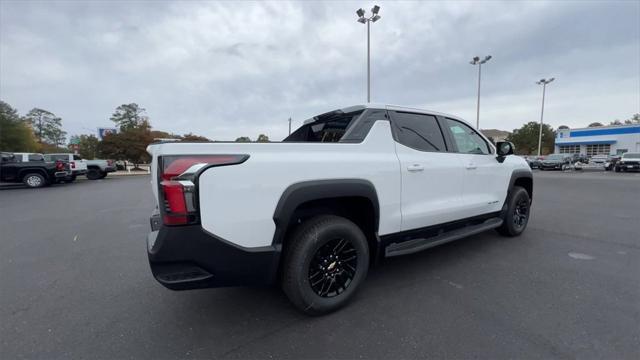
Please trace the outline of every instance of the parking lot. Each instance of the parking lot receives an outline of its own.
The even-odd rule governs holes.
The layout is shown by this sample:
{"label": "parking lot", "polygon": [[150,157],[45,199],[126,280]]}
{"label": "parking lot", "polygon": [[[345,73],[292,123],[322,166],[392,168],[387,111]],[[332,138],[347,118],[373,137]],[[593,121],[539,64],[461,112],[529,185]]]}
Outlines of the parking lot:
{"label": "parking lot", "polygon": [[226,288],[173,293],[160,285],[150,276],[144,244],[153,203],[148,176],[116,177],[33,190],[16,188],[0,190],[0,297],[2,358],[330,358],[636,358],[640,348],[640,174],[619,174],[608,172],[535,172],[533,211],[528,229],[520,238],[508,239],[489,232],[416,254],[392,259],[373,271],[349,307],[328,316],[311,318],[298,313],[277,288]]}

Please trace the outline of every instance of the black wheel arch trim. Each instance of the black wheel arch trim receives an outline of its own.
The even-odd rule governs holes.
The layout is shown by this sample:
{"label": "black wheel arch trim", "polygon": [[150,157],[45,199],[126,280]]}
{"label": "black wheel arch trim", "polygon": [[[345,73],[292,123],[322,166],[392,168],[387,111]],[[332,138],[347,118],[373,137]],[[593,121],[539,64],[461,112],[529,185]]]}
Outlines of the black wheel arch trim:
{"label": "black wheel arch trim", "polygon": [[362,197],[368,199],[372,204],[375,216],[374,221],[374,230],[377,235],[379,223],[379,205],[377,193],[374,186],[370,181],[362,179],[330,179],[326,180],[316,180],[299,182],[288,186],[282,194],[276,206],[273,216],[273,220],[276,226],[272,244],[277,245],[283,243],[286,232],[289,227],[295,211],[301,205],[310,201],[326,199],[350,197]]}
{"label": "black wheel arch trim", "polygon": [[533,199],[533,174],[530,169],[516,169],[512,172],[509,184],[507,195],[504,203],[504,207],[506,207],[508,203],[507,202],[517,180],[525,178],[530,180],[532,185],[530,190],[528,190],[531,203]]}

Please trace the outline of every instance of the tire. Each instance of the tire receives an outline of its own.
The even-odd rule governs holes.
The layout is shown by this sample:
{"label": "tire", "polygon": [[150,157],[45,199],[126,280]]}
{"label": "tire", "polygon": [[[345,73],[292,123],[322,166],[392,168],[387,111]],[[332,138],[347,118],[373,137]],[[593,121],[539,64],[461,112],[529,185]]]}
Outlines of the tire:
{"label": "tire", "polygon": [[103,178],[102,174],[104,173],[99,169],[95,169],[91,168],[93,169],[89,169],[86,175],[87,179],[91,180],[95,180]]}
{"label": "tire", "polygon": [[47,185],[46,179],[41,174],[37,173],[27,173],[23,178],[23,182],[27,187],[32,188],[38,188]]}
{"label": "tire", "polygon": [[309,315],[322,315],[336,310],[347,304],[366,277],[369,265],[369,250],[366,237],[358,226],[346,218],[332,215],[321,215],[310,219],[301,224],[288,239],[289,244],[284,257],[282,276],[282,288],[292,303],[300,310]]}
{"label": "tire", "polygon": [[502,235],[512,237],[519,236],[526,228],[530,215],[530,207],[531,203],[530,198],[527,192],[524,188],[515,185],[509,197],[507,211],[502,225],[496,230]]}

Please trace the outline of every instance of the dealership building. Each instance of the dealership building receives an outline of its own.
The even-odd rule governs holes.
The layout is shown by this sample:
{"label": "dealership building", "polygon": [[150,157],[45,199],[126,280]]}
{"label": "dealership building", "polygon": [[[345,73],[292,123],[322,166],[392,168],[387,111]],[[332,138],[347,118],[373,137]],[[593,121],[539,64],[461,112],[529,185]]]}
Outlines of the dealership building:
{"label": "dealership building", "polygon": [[555,141],[555,153],[580,154],[585,154],[589,156],[604,154],[605,155],[611,155],[622,154],[626,152],[640,152],[640,124],[628,125],[608,126],[558,130]]}

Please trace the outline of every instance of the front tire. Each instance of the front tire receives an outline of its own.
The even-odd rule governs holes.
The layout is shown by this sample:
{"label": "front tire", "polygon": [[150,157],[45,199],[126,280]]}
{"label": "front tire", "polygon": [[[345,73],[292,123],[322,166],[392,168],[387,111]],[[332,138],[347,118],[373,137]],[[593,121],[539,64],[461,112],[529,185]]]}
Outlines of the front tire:
{"label": "front tire", "polygon": [[41,174],[37,173],[30,173],[26,175],[25,175],[23,179],[23,182],[27,187],[32,188],[37,188],[45,186],[47,184],[45,178]]}
{"label": "front tire", "polygon": [[526,228],[530,215],[530,207],[531,203],[530,198],[527,192],[524,188],[515,185],[509,197],[507,211],[502,225],[497,230],[501,235],[512,237],[519,236]]}
{"label": "front tire", "polygon": [[324,215],[310,218],[299,226],[288,240],[289,246],[284,257],[282,285],[284,291],[292,303],[301,311],[310,315],[322,315],[336,310],[347,304],[366,277],[369,265],[369,250],[366,237],[358,226],[346,218],[332,215]]}

